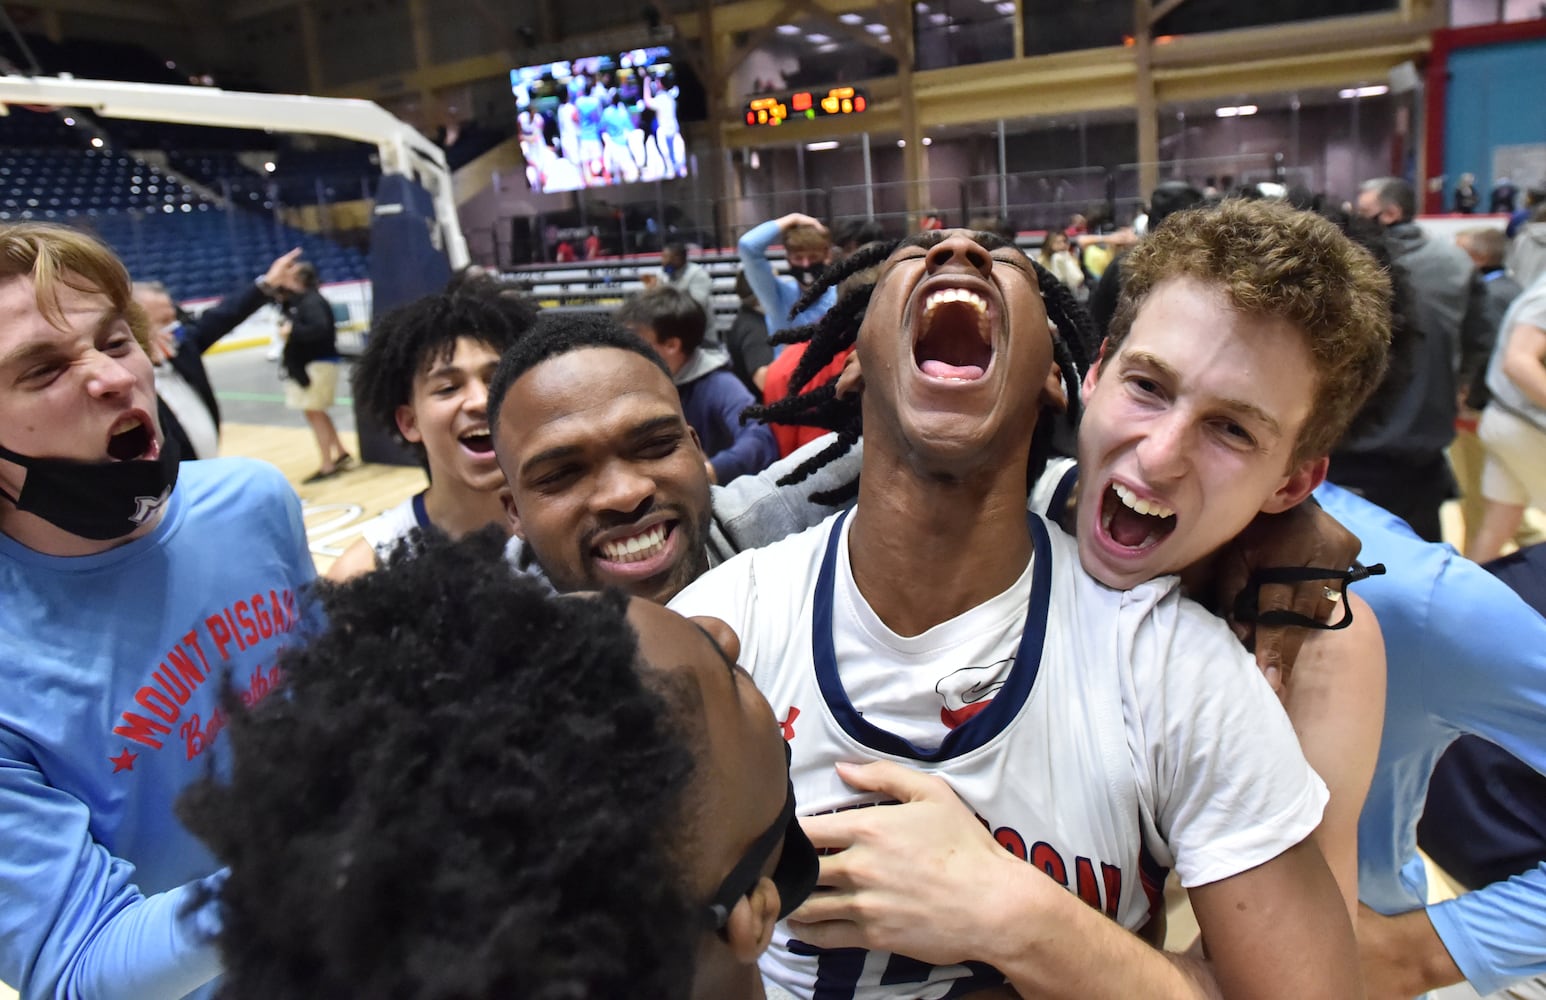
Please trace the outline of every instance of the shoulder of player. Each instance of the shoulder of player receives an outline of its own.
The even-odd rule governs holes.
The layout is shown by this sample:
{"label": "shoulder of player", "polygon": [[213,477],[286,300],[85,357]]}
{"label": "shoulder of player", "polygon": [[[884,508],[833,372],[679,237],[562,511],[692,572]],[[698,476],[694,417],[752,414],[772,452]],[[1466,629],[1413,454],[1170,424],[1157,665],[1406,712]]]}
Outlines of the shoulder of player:
{"label": "shoulder of player", "polygon": [[246,504],[267,502],[274,495],[295,497],[295,490],[278,468],[270,463],[243,457],[222,457],[183,463],[178,472],[178,489],[188,489],[190,499],[197,499],[211,494],[222,495],[229,493]]}
{"label": "shoulder of player", "polygon": [[[717,520],[712,530],[709,549],[711,559],[721,559],[671,600],[670,607],[685,614],[692,614],[705,603],[718,603],[728,595],[756,587],[763,596],[781,593],[808,593],[814,583],[829,536],[829,528],[835,514],[821,523],[763,546],[732,552],[732,545]],[[752,608],[743,610],[749,618]]]}

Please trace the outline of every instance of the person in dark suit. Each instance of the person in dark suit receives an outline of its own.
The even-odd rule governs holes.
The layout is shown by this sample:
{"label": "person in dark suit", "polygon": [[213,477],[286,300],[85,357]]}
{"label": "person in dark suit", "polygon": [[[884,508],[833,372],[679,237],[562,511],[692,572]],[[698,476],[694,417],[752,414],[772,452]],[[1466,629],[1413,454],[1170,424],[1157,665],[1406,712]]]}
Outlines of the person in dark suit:
{"label": "person in dark suit", "polygon": [[149,319],[152,335],[150,354],[154,362],[160,422],[168,436],[177,439],[182,461],[216,457],[221,412],[202,360],[202,354],[266,303],[277,300],[281,290],[293,281],[292,273],[301,250],[297,248],[277,258],[257,281],[236,290],[196,317],[181,311],[163,284],[151,281],[134,283],[134,299]]}

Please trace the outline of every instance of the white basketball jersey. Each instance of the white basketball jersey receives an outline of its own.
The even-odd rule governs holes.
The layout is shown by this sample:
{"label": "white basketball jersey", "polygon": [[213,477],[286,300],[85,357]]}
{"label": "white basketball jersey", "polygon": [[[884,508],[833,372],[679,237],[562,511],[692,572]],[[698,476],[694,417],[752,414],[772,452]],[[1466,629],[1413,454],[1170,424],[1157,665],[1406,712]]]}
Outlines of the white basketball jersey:
{"label": "white basketball jersey", "polygon": [[[987,604],[913,638],[889,633],[859,595],[848,569],[846,514],[824,524],[776,545],[741,555],[706,575],[671,603],[682,614],[720,616],[742,638],[742,662],[767,697],[790,743],[798,812],[806,816],[879,804],[873,794],[857,793],[838,778],[833,763],[891,760],[945,779],[1000,844],[1126,927],[1140,929],[1159,906],[1167,865],[1177,863],[1184,878],[1238,863],[1229,875],[1266,860],[1306,836],[1318,821],[1325,791],[1301,757],[1285,716],[1252,667],[1222,671],[1227,700],[1256,686],[1265,698],[1244,697],[1248,717],[1277,715],[1257,747],[1274,749],[1243,763],[1246,772],[1280,784],[1277,790],[1240,796],[1238,789],[1216,786],[1212,766],[1198,768],[1199,747],[1189,740],[1172,755],[1173,727],[1201,719],[1200,739],[1213,742],[1222,719],[1215,692],[1193,683],[1167,684],[1140,676],[1154,659],[1168,659],[1176,629],[1200,640],[1204,661],[1226,645],[1245,657],[1225,627],[1176,595],[1174,577],[1122,593],[1103,587],[1081,571],[1073,540],[1030,515],[1035,553],[1013,614],[970,619]],[[948,998],[1003,982],[997,971],[981,963],[936,967],[899,955],[854,949],[821,950],[801,943],[781,925],[762,964],[763,975],[800,998]],[[1194,839],[1212,839],[1222,825],[1272,843],[1230,858],[1182,857]],[[1176,823],[1195,824],[1195,838],[1167,836]],[[966,620],[997,636],[948,631]],[[969,650],[965,663],[952,659],[950,645]],[[935,713],[936,740],[921,739]],[[882,726],[889,710],[911,715]],[[896,681],[885,691],[875,680],[889,673]],[[928,644],[942,629],[947,642]]]}

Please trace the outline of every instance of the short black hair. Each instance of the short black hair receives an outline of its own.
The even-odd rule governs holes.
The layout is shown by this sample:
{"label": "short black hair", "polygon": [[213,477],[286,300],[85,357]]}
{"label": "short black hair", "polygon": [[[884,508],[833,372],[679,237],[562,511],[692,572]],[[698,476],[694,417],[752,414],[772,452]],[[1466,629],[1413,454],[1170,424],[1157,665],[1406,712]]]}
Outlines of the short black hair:
{"label": "short black hair", "polygon": [[688,257],[688,252],[686,243],[679,240],[672,240],[664,244],[663,248],[663,253],[668,253],[675,256],[679,256],[685,261]]}
{"label": "short black hair", "polygon": [[615,319],[624,327],[648,327],[658,340],[675,339],[680,341],[683,353],[689,355],[701,346],[707,327],[707,316],[698,301],[684,291],[668,285],[660,285],[630,297],[618,310]]}
{"label": "short black hair", "polygon": [[833,232],[833,242],[840,247],[851,247],[855,248],[868,243],[885,240],[884,228],[874,219],[846,219],[836,225]]}
{"label": "short black hair", "polygon": [[399,442],[413,450],[427,470],[427,455],[422,445],[403,440],[396,421],[396,409],[410,403],[414,378],[436,362],[450,360],[459,338],[476,339],[501,355],[521,338],[536,320],[537,309],[523,298],[481,294],[476,280],[467,282],[458,293],[434,293],[392,310],[375,324],[353,374],[353,390],[361,410]]}
{"label": "short black hair", "polygon": [[294,273],[304,287],[309,290],[314,290],[318,288],[320,283],[320,278],[318,270],[314,264],[308,261],[300,261],[295,266]]}
{"label": "short black hair", "polygon": [[505,563],[498,529],[486,529],[455,544],[438,535],[376,572],[319,591],[329,622],[324,630],[282,654],[283,685],[248,710],[231,699],[227,737],[232,758],[229,781],[204,780],[180,800],[180,816],[231,870],[218,896],[223,925],[218,942],[227,972],[222,997],[473,998],[686,997],[701,931],[689,856],[681,851],[701,733],[671,675],[643,669],[624,596],[615,592],[592,599],[558,597]]}
{"label": "short black hair", "polygon": [[614,348],[635,353],[647,359],[670,378],[669,368],[651,346],[604,314],[545,311],[538,318],[526,335],[504,354],[489,387],[488,412],[491,431],[496,433],[504,400],[512,384],[527,371],[548,359],[586,348]]}
{"label": "short black hair", "polygon": [[1169,216],[1204,203],[1204,194],[1188,182],[1181,180],[1168,180],[1160,183],[1152,193],[1148,218],[1148,231],[1152,232]]}

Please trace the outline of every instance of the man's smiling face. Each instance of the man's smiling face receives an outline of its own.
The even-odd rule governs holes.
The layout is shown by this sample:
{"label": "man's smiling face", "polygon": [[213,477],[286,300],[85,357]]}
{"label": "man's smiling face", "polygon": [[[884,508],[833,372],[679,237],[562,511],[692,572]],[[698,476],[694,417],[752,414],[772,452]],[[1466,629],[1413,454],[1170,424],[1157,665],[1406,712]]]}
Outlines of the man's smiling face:
{"label": "man's smiling face", "polygon": [[504,500],[512,531],[527,542],[553,584],[561,591],[617,587],[631,594],[664,603],[704,571],[710,510],[708,475],[696,436],[685,420],[675,386],[660,368],[636,352],[610,347],[588,347],[551,357],[530,368],[510,385],[499,414],[496,449],[508,482]]}
{"label": "man's smiling face", "polygon": [[1085,411],[1080,425],[1079,548],[1085,570],[1107,585],[1125,589],[1159,575],[1179,572],[1208,556],[1243,529],[1260,512],[1279,512],[1299,502],[1325,477],[1326,458],[1295,460],[1293,454],[1315,399],[1316,375],[1306,336],[1283,319],[1243,314],[1232,306],[1223,290],[1192,278],[1170,278],[1154,288],[1143,304],[1125,341],[1088,372],[1084,384]]}
{"label": "man's smiling face", "polygon": [[857,349],[865,376],[864,421],[869,446],[893,447],[928,474],[956,475],[971,468],[1002,463],[1009,447],[1025,455],[1039,408],[1057,388],[1052,366],[1052,339],[1032,264],[1020,251],[991,237],[962,230],[923,233],[900,246],[883,266],[858,336]]}

